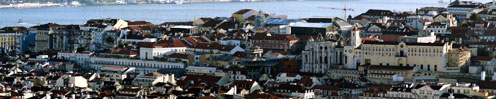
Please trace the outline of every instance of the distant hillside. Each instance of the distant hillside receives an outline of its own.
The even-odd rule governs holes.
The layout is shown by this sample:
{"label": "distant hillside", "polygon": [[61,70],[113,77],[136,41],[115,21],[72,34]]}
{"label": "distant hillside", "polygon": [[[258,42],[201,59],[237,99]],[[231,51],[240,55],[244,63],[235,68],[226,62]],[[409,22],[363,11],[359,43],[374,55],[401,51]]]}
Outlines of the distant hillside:
{"label": "distant hillside", "polygon": [[[112,2],[116,2],[116,0],[0,0],[0,3],[4,5],[20,3],[42,3],[49,2],[58,3],[62,3],[76,1],[80,2],[82,4],[89,4],[87,5],[102,3]],[[135,0],[138,1],[153,1],[151,0]]]}
{"label": "distant hillside", "polygon": [[[73,1],[77,1],[82,4],[89,5],[109,4],[114,4],[117,2],[115,1],[120,1],[130,3],[160,3],[168,0],[0,0],[0,4],[3,5],[13,4],[22,3],[44,3],[48,2],[59,3],[69,3]],[[211,2],[228,1],[226,0],[185,0],[183,1],[190,2]],[[246,1],[298,1],[296,0],[243,0]],[[318,0],[303,0],[306,1],[320,1]],[[234,2],[241,0],[230,0]],[[171,0],[173,1],[175,0]]]}

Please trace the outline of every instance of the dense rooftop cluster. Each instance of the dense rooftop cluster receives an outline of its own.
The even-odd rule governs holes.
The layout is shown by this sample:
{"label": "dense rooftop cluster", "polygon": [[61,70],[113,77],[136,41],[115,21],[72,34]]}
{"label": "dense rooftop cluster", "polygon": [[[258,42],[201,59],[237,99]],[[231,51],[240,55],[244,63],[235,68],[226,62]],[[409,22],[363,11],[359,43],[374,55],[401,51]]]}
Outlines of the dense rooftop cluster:
{"label": "dense rooftop cluster", "polygon": [[495,57],[496,33],[496,2],[482,3],[456,0],[447,7],[425,7],[409,12],[394,12],[389,10],[371,9],[359,15],[346,18],[315,18],[289,19],[284,15],[276,15],[250,9],[242,9],[234,13],[229,17],[201,18],[188,22],[165,22],[161,24],[154,24],[144,21],[132,21],[108,18],[88,20],[85,24],[71,25],[63,25],[54,23],[42,24],[31,27],[4,27],[0,29],[0,98],[44,99],[59,98],[101,98],[112,99],[151,98],[149,99],[176,98],[238,98],[257,99],[261,98],[344,99],[426,98],[434,99],[477,98],[494,98],[496,94],[496,61]]}

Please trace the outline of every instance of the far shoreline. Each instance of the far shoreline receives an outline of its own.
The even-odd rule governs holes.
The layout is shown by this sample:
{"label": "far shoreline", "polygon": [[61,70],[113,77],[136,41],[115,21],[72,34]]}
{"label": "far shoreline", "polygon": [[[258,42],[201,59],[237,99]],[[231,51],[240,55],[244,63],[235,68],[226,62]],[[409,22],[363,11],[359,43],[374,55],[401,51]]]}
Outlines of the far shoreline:
{"label": "far shoreline", "polygon": [[269,1],[234,1],[216,2],[190,2],[181,4],[169,3],[140,3],[122,4],[85,4],[76,6],[66,5],[47,6],[29,7],[1,7],[4,6],[10,6],[8,5],[0,5],[0,10],[3,9],[24,9],[41,8],[46,8],[63,7],[78,7],[95,6],[104,6],[121,5],[146,5],[163,4],[180,5],[187,4],[191,4],[208,3],[234,3],[234,2],[238,3],[242,3],[259,2],[277,2],[294,1],[300,1],[298,0],[271,0]]}

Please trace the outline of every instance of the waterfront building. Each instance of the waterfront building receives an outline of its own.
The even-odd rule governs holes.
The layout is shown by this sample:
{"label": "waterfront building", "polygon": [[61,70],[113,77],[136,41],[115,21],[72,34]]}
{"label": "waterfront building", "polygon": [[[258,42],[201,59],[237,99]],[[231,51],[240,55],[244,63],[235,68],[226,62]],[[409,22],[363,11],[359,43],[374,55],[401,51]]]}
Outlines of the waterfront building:
{"label": "waterfront building", "polygon": [[16,54],[21,53],[23,36],[28,33],[28,29],[24,27],[5,27],[1,29],[0,30],[0,47],[8,51],[16,51],[18,52],[14,54]]}

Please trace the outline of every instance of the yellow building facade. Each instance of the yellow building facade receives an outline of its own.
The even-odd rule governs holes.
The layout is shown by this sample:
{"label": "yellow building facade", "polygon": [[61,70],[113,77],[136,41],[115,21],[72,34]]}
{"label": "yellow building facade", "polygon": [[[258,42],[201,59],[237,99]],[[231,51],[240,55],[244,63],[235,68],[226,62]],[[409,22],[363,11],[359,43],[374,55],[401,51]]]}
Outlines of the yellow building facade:
{"label": "yellow building facade", "polygon": [[364,64],[383,66],[399,66],[416,67],[420,71],[445,72],[458,72],[460,69],[454,69],[447,66],[448,57],[447,53],[452,49],[452,43],[416,43],[394,42],[390,42],[368,41],[370,42],[365,42],[356,48],[352,47],[345,47],[345,67],[352,69],[358,65],[366,65]]}

